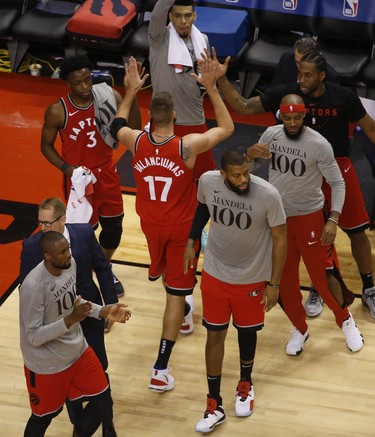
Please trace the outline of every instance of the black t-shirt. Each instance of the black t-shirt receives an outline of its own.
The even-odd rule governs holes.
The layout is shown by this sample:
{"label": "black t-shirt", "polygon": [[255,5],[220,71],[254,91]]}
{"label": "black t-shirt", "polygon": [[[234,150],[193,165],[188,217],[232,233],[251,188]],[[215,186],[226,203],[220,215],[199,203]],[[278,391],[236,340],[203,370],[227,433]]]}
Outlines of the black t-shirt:
{"label": "black t-shirt", "polygon": [[320,133],[331,143],[336,157],[350,156],[349,122],[356,122],[366,115],[366,111],[359,98],[354,91],[349,88],[333,83],[326,82],[325,85],[325,92],[317,98],[310,97],[304,94],[300,91],[298,83],[277,86],[269,89],[260,97],[263,108],[267,111],[276,111],[279,107],[281,99],[288,94],[297,94],[303,98],[307,111],[305,119],[305,124]]}

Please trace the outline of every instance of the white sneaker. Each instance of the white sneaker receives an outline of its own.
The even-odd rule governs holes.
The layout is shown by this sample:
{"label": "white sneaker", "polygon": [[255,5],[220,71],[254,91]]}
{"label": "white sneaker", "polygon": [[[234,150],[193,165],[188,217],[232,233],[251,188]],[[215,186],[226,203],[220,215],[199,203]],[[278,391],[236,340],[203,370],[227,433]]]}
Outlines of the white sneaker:
{"label": "white sneaker", "polygon": [[309,339],[309,334],[307,330],[305,334],[301,334],[299,330],[296,329],[298,328],[293,327],[292,334],[292,335],[286,347],[286,353],[289,355],[294,355],[292,356],[299,355],[303,350],[304,345]]}
{"label": "white sneaker", "polygon": [[237,387],[236,399],[235,404],[235,415],[238,417],[245,417],[249,416],[253,413],[254,405],[254,390],[253,385],[251,385],[249,381],[239,381]]}
{"label": "white sneaker", "polygon": [[370,311],[371,316],[375,319],[375,287],[373,287],[363,291],[361,298],[362,304],[367,307]]}
{"label": "white sneaker", "polygon": [[364,344],[364,340],[362,335],[356,325],[353,316],[349,312],[350,316],[349,319],[345,320],[342,325],[342,331],[345,337],[347,346],[352,352],[356,352],[362,349]]}
{"label": "white sneaker", "polygon": [[207,406],[206,410],[203,415],[202,419],[196,424],[195,429],[196,432],[207,433],[213,431],[214,428],[225,421],[225,415],[223,407],[218,405],[216,400],[208,396],[207,399]]}
{"label": "white sneaker", "polygon": [[193,332],[194,328],[193,315],[193,313],[190,309],[190,312],[185,316],[182,324],[180,329],[180,333],[186,335],[190,334]]}
{"label": "white sneaker", "polygon": [[315,317],[319,315],[322,312],[323,308],[323,301],[319,294],[314,288],[310,288],[309,296],[308,297],[304,305],[306,313],[309,317]]}
{"label": "white sneaker", "polygon": [[186,295],[185,297],[185,301],[190,305],[191,311],[195,312],[194,311],[195,307],[195,303],[193,294],[189,294],[191,295]]}
{"label": "white sneaker", "polygon": [[151,380],[148,389],[153,390],[159,392],[163,392],[168,391],[174,389],[175,385],[173,376],[169,374],[168,369],[159,370],[152,367]]}
{"label": "white sneaker", "polygon": [[190,306],[190,312],[185,316],[182,324],[180,329],[180,333],[186,335],[190,334],[194,331],[193,313],[195,306],[193,294],[185,296],[185,302],[189,304]]}

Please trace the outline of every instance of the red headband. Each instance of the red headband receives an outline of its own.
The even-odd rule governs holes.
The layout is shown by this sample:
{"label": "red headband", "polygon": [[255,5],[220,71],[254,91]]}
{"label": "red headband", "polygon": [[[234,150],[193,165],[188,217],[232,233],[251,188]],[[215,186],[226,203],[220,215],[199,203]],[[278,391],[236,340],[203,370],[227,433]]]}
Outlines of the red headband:
{"label": "red headband", "polygon": [[280,112],[283,113],[290,113],[301,112],[305,112],[305,107],[304,103],[300,104],[294,104],[284,105],[280,105]]}

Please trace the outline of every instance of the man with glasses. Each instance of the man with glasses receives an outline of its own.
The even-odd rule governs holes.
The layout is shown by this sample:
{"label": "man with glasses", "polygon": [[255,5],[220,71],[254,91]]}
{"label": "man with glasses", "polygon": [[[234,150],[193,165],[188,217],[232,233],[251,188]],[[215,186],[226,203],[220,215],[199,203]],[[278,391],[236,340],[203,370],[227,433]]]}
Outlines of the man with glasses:
{"label": "man with glasses", "polygon": [[[70,244],[71,253],[77,264],[77,294],[86,300],[99,305],[108,304],[116,303],[118,300],[112,276],[112,270],[95,236],[92,226],[88,224],[66,224],[66,206],[60,198],[48,198],[40,203],[38,213],[38,223],[42,230],[24,240],[22,246],[20,272],[19,280],[21,285],[28,273],[33,269],[44,259],[39,247],[39,241],[43,234],[50,231],[55,231],[63,234]],[[81,321],[82,330],[87,341],[96,354],[105,372],[108,366],[108,362],[104,340],[104,319],[96,319],[88,317]],[[75,424],[77,412],[69,408],[70,420]],[[100,291],[93,279],[94,270],[100,287]]]}

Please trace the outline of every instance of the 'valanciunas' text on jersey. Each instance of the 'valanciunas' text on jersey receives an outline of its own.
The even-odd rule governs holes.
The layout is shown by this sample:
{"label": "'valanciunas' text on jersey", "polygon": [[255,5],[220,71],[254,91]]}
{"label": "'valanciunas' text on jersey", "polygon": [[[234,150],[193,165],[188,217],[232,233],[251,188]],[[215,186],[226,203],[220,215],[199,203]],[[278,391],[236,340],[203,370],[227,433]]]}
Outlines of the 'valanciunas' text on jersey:
{"label": "'valanciunas' text on jersey", "polygon": [[174,136],[161,143],[155,143],[149,133],[143,132],[137,139],[135,147],[135,155],[133,159],[133,169],[137,188],[136,203],[136,211],[144,222],[156,225],[174,225],[192,220],[194,215],[197,203],[196,194],[196,185],[193,175],[193,171],[187,168],[182,158],[182,140],[178,137]]}
{"label": "'valanciunas' text on jersey", "polygon": [[[87,107],[83,108],[75,105],[71,99],[70,94],[60,99],[64,107],[65,113],[65,122],[63,128],[59,130],[60,135],[62,142],[62,159],[70,164],[78,166],[82,165],[92,170],[98,168],[105,168],[112,162],[113,152],[112,148],[107,145],[101,135],[98,129],[95,117],[94,102],[91,102]],[[116,107],[112,109],[116,112]]]}

